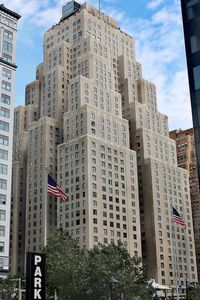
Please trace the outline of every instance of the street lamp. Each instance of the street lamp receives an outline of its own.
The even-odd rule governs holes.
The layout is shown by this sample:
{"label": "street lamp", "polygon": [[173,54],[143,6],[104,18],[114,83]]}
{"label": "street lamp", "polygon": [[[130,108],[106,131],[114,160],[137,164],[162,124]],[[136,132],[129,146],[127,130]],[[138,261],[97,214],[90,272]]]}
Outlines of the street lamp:
{"label": "street lamp", "polygon": [[112,276],[110,277],[109,277],[107,281],[108,287],[108,300],[112,300],[112,294],[113,284],[118,283],[120,282]]}
{"label": "street lamp", "polygon": [[[11,281],[16,282],[18,282],[18,299],[21,300],[22,298],[22,292],[26,292],[24,291],[26,290],[22,289],[22,279],[21,278],[17,278],[15,279],[11,279]],[[24,279],[23,281],[25,281]]]}

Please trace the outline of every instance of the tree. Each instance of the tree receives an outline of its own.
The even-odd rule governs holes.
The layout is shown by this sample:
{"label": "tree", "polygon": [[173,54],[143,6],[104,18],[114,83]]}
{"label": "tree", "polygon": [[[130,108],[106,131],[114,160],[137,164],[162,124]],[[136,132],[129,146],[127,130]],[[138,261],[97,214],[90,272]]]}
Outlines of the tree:
{"label": "tree", "polygon": [[56,230],[54,234],[52,234],[48,241],[48,244],[45,250],[46,254],[47,279],[47,284],[48,291],[52,295],[56,288],[57,292],[61,299],[75,299],[71,296],[76,292],[75,285],[76,277],[79,277],[77,272],[82,261],[82,252],[79,248],[75,240],[70,237],[68,233],[62,230]]}
{"label": "tree", "polygon": [[1,278],[0,279],[0,299],[3,300],[8,300],[13,299],[13,297],[16,293],[15,287],[11,279],[9,277],[5,279]]}
{"label": "tree", "polygon": [[120,282],[109,286],[111,287],[113,299],[121,299],[123,293],[124,300],[147,299],[151,299],[149,290],[146,286],[141,258],[131,257],[122,243],[106,245],[99,245],[90,250],[81,250],[75,240],[71,238],[67,232],[59,229],[49,238],[47,246],[45,250],[46,254],[47,268],[47,286],[49,294],[52,296],[56,288],[59,299],[66,300],[104,300],[108,298],[109,287],[108,282],[109,278],[112,276]]}
{"label": "tree", "polygon": [[188,292],[189,296],[188,295],[189,300],[199,300],[200,298],[200,287],[198,286],[196,287],[192,290]]}

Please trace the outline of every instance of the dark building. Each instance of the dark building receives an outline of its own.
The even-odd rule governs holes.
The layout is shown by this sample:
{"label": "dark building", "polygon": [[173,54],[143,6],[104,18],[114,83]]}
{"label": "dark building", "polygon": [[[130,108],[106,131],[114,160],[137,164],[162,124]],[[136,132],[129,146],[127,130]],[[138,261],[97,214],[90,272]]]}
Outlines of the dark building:
{"label": "dark building", "polygon": [[191,100],[192,113],[195,139],[197,160],[199,181],[200,181],[200,0],[181,0],[182,14],[183,18],[183,22],[185,41],[186,52],[189,81]]}

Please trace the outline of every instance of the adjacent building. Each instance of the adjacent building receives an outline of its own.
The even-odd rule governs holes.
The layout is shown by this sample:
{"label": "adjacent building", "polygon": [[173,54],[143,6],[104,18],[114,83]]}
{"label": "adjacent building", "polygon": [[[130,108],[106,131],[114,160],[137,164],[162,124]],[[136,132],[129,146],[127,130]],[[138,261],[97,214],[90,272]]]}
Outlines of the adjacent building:
{"label": "adjacent building", "polygon": [[9,244],[10,222],[11,190],[12,157],[13,124],[14,97],[16,62],[16,44],[17,22],[20,18],[18,14],[12,11],[1,4],[0,7],[0,23],[1,27],[0,32],[1,43],[0,50],[0,276],[6,276],[9,270]]}
{"label": "adjacent building", "polygon": [[[180,293],[184,293],[186,274],[190,281],[197,281],[196,263],[188,175],[187,171],[177,166],[175,141],[169,138],[167,117],[158,111],[155,85],[142,78],[142,69],[140,64],[136,61],[134,39],[120,29],[116,21],[86,3],[80,6],[73,0],[63,7],[63,15],[60,21],[46,32],[44,38],[44,60],[36,69],[36,80],[26,86],[25,107],[15,108],[15,123],[14,152],[18,153],[19,136],[27,136],[24,155],[14,157],[13,168],[20,168],[23,177],[13,178],[13,202],[20,207],[20,197],[25,208],[24,223],[24,251],[39,251],[46,242],[44,231],[44,224],[49,235],[55,227],[61,227],[69,231],[82,247],[90,248],[99,242],[106,244],[120,240],[127,248],[131,255],[143,256],[147,263],[149,276],[154,277],[158,283],[170,285],[174,290],[177,278],[181,278],[179,283]],[[47,196],[47,210],[45,205],[46,193],[46,169],[69,196],[69,201],[62,203],[51,196]],[[172,206],[176,207],[183,215],[187,225],[186,229],[174,225],[171,221]],[[15,242],[12,253],[12,265],[17,271],[23,258],[16,254],[20,246]],[[13,217],[16,221],[13,231],[17,231],[21,218],[13,211]],[[26,197],[19,191],[22,186],[26,193]]]}
{"label": "adjacent building", "polygon": [[198,274],[198,279],[200,282],[200,235],[199,237],[200,229],[200,194],[199,187],[198,174],[196,158],[196,153],[194,137],[194,132],[193,128],[189,128],[191,129],[181,130],[182,129],[171,131],[170,135],[171,138],[176,141],[177,156],[178,164],[181,167],[187,170],[189,174],[190,191],[192,210],[193,221],[194,231],[194,235],[196,251],[197,268]]}
{"label": "adjacent building", "polygon": [[199,102],[200,98],[200,0],[181,0],[183,23],[185,41],[186,53],[188,72],[190,91],[191,103],[193,119],[193,123],[195,140],[197,161],[198,170],[199,178],[200,183],[200,106]]}

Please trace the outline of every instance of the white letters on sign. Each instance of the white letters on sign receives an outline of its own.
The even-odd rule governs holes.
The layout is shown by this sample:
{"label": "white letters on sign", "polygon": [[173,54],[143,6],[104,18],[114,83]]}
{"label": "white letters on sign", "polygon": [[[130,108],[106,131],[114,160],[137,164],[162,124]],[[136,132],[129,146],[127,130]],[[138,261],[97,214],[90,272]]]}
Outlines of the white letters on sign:
{"label": "white letters on sign", "polygon": [[38,276],[42,277],[41,270],[39,266],[37,266],[35,270],[34,276]]}
{"label": "white letters on sign", "polygon": [[42,260],[41,256],[37,255],[35,257],[35,265],[38,265],[41,261]]}
{"label": "white letters on sign", "polygon": [[41,289],[34,289],[34,299],[42,299],[40,295],[40,293]]}
{"label": "white letters on sign", "polygon": [[40,255],[36,255],[34,258],[34,264],[35,268],[34,277],[34,300],[38,299],[42,299],[40,292],[41,294],[42,282],[42,274],[40,264],[42,260],[42,257]]}

